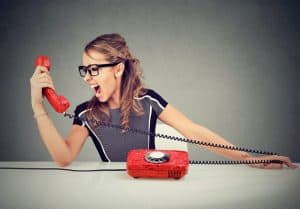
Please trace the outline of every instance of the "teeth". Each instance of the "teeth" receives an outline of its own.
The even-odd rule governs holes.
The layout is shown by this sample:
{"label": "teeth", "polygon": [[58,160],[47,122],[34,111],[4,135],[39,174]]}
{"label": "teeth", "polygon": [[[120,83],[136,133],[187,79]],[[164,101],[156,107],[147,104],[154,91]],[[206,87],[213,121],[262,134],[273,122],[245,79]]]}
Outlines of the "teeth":
{"label": "teeth", "polygon": [[92,85],[89,87],[94,88],[98,86],[99,85]]}

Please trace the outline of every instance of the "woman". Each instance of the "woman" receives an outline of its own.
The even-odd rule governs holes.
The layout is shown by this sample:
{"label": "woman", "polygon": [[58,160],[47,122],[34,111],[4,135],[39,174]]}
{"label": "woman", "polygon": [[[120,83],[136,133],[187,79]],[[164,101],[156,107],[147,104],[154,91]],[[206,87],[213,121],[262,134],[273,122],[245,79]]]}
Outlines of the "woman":
{"label": "woman", "polygon": [[[155,91],[145,88],[142,82],[142,75],[138,59],[134,58],[131,54],[123,37],[118,34],[104,34],[91,41],[85,48],[83,54],[83,65],[79,67],[79,72],[85,81],[93,90],[95,94],[92,99],[77,106],[75,110],[76,119],[75,117],[70,133],[66,139],[59,134],[52,121],[48,115],[43,104],[42,88],[47,87],[55,89],[49,72],[44,67],[38,66],[30,80],[31,86],[31,101],[34,114],[41,137],[47,148],[53,160],[60,166],[65,166],[71,163],[79,153],[84,143],[88,136],[92,138],[102,160],[105,161],[125,161],[127,152],[132,149],[144,148],[155,149],[154,137],[143,135],[133,134],[125,129],[130,128],[134,128],[154,132],[157,118],[168,125],[174,128],[187,138],[194,139],[225,145],[234,146],[224,139],[208,129],[193,122],[170,104],[169,104],[158,94]],[[280,156],[268,156],[254,157],[245,152],[209,147],[205,148],[222,155],[235,160],[256,160],[260,159],[277,160],[281,160],[283,164],[254,164],[249,166],[260,168],[268,168],[275,169],[282,168],[284,164],[291,168],[297,168],[288,157]],[[121,125],[123,131],[119,131],[108,127],[99,126],[91,121],[109,122]]]}

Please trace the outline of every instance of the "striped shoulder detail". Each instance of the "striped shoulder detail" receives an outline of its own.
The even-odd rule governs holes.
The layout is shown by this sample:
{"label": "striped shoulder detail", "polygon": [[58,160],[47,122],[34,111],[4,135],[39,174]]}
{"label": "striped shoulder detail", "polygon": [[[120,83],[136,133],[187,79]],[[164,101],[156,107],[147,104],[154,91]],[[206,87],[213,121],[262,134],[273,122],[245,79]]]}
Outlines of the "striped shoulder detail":
{"label": "striped shoulder detail", "polygon": [[78,115],[85,110],[87,110],[88,104],[90,102],[87,101],[85,102],[84,102],[80,104],[77,106],[76,107],[74,113]]}
{"label": "striped shoulder detail", "polygon": [[142,96],[138,97],[135,97],[135,99],[141,100],[145,99],[148,99],[150,103],[153,108],[153,109],[156,113],[158,115],[162,112],[167,105],[168,103],[165,99],[156,92],[155,91],[151,89],[147,89],[146,93]]}
{"label": "striped shoulder detail", "polygon": [[73,124],[80,125],[80,126],[84,126],[84,122],[83,124],[82,120],[79,119],[81,115],[87,111],[88,109],[87,110],[88,105],[88,101],[83,103],[82,103],[77,106],[76,107],[74,111],[75,117],[73,121]]}
{"label": "striped shoulder detail", "polygon": [[156,92],[155,91],[151,89],[147,89],[147,90],[145,94],[145,95],[139,97],[135,97],[135,99],[142,100],[140,99],[148,98],[153,101],[154,101],[162,108],[166,107],[167,103],[168,104],[166,100]]}

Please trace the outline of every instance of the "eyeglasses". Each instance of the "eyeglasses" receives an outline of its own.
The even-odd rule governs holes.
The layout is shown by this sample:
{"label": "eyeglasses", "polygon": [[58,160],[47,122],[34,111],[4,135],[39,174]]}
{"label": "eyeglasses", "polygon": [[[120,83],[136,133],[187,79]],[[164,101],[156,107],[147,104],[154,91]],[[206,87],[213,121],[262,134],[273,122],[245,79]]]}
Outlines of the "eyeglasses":
{"label": "eyeglasses", "polygon": [[79,73],[81,77],[85,77],[87,73],[88,71],[90,76],[95,76],[99,75],[99,71],[101,68],[114,66],[120,63],[110,63],[108,64],[91,64],[87,66],[80,66],[78,67]]}

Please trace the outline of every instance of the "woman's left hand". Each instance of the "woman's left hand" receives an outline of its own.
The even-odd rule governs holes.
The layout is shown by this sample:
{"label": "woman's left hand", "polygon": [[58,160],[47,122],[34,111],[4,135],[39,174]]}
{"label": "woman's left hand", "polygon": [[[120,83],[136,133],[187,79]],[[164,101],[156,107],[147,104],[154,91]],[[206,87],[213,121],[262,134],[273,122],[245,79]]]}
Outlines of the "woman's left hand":
{"label": "woman's left hand", "polygon": [[249,164],[247,165],[254,168],[267,169],[282,169],[284,164],[289,168],[294,169],[296,169],[298,166],[292,163],[290,159],[289,158],[285,156],[271,155],[266,155],[266,156],[248,157],[244,160],[250,161],[255,160],[278,160],[282,162],[283,163],[263,163],[253,164]]}

